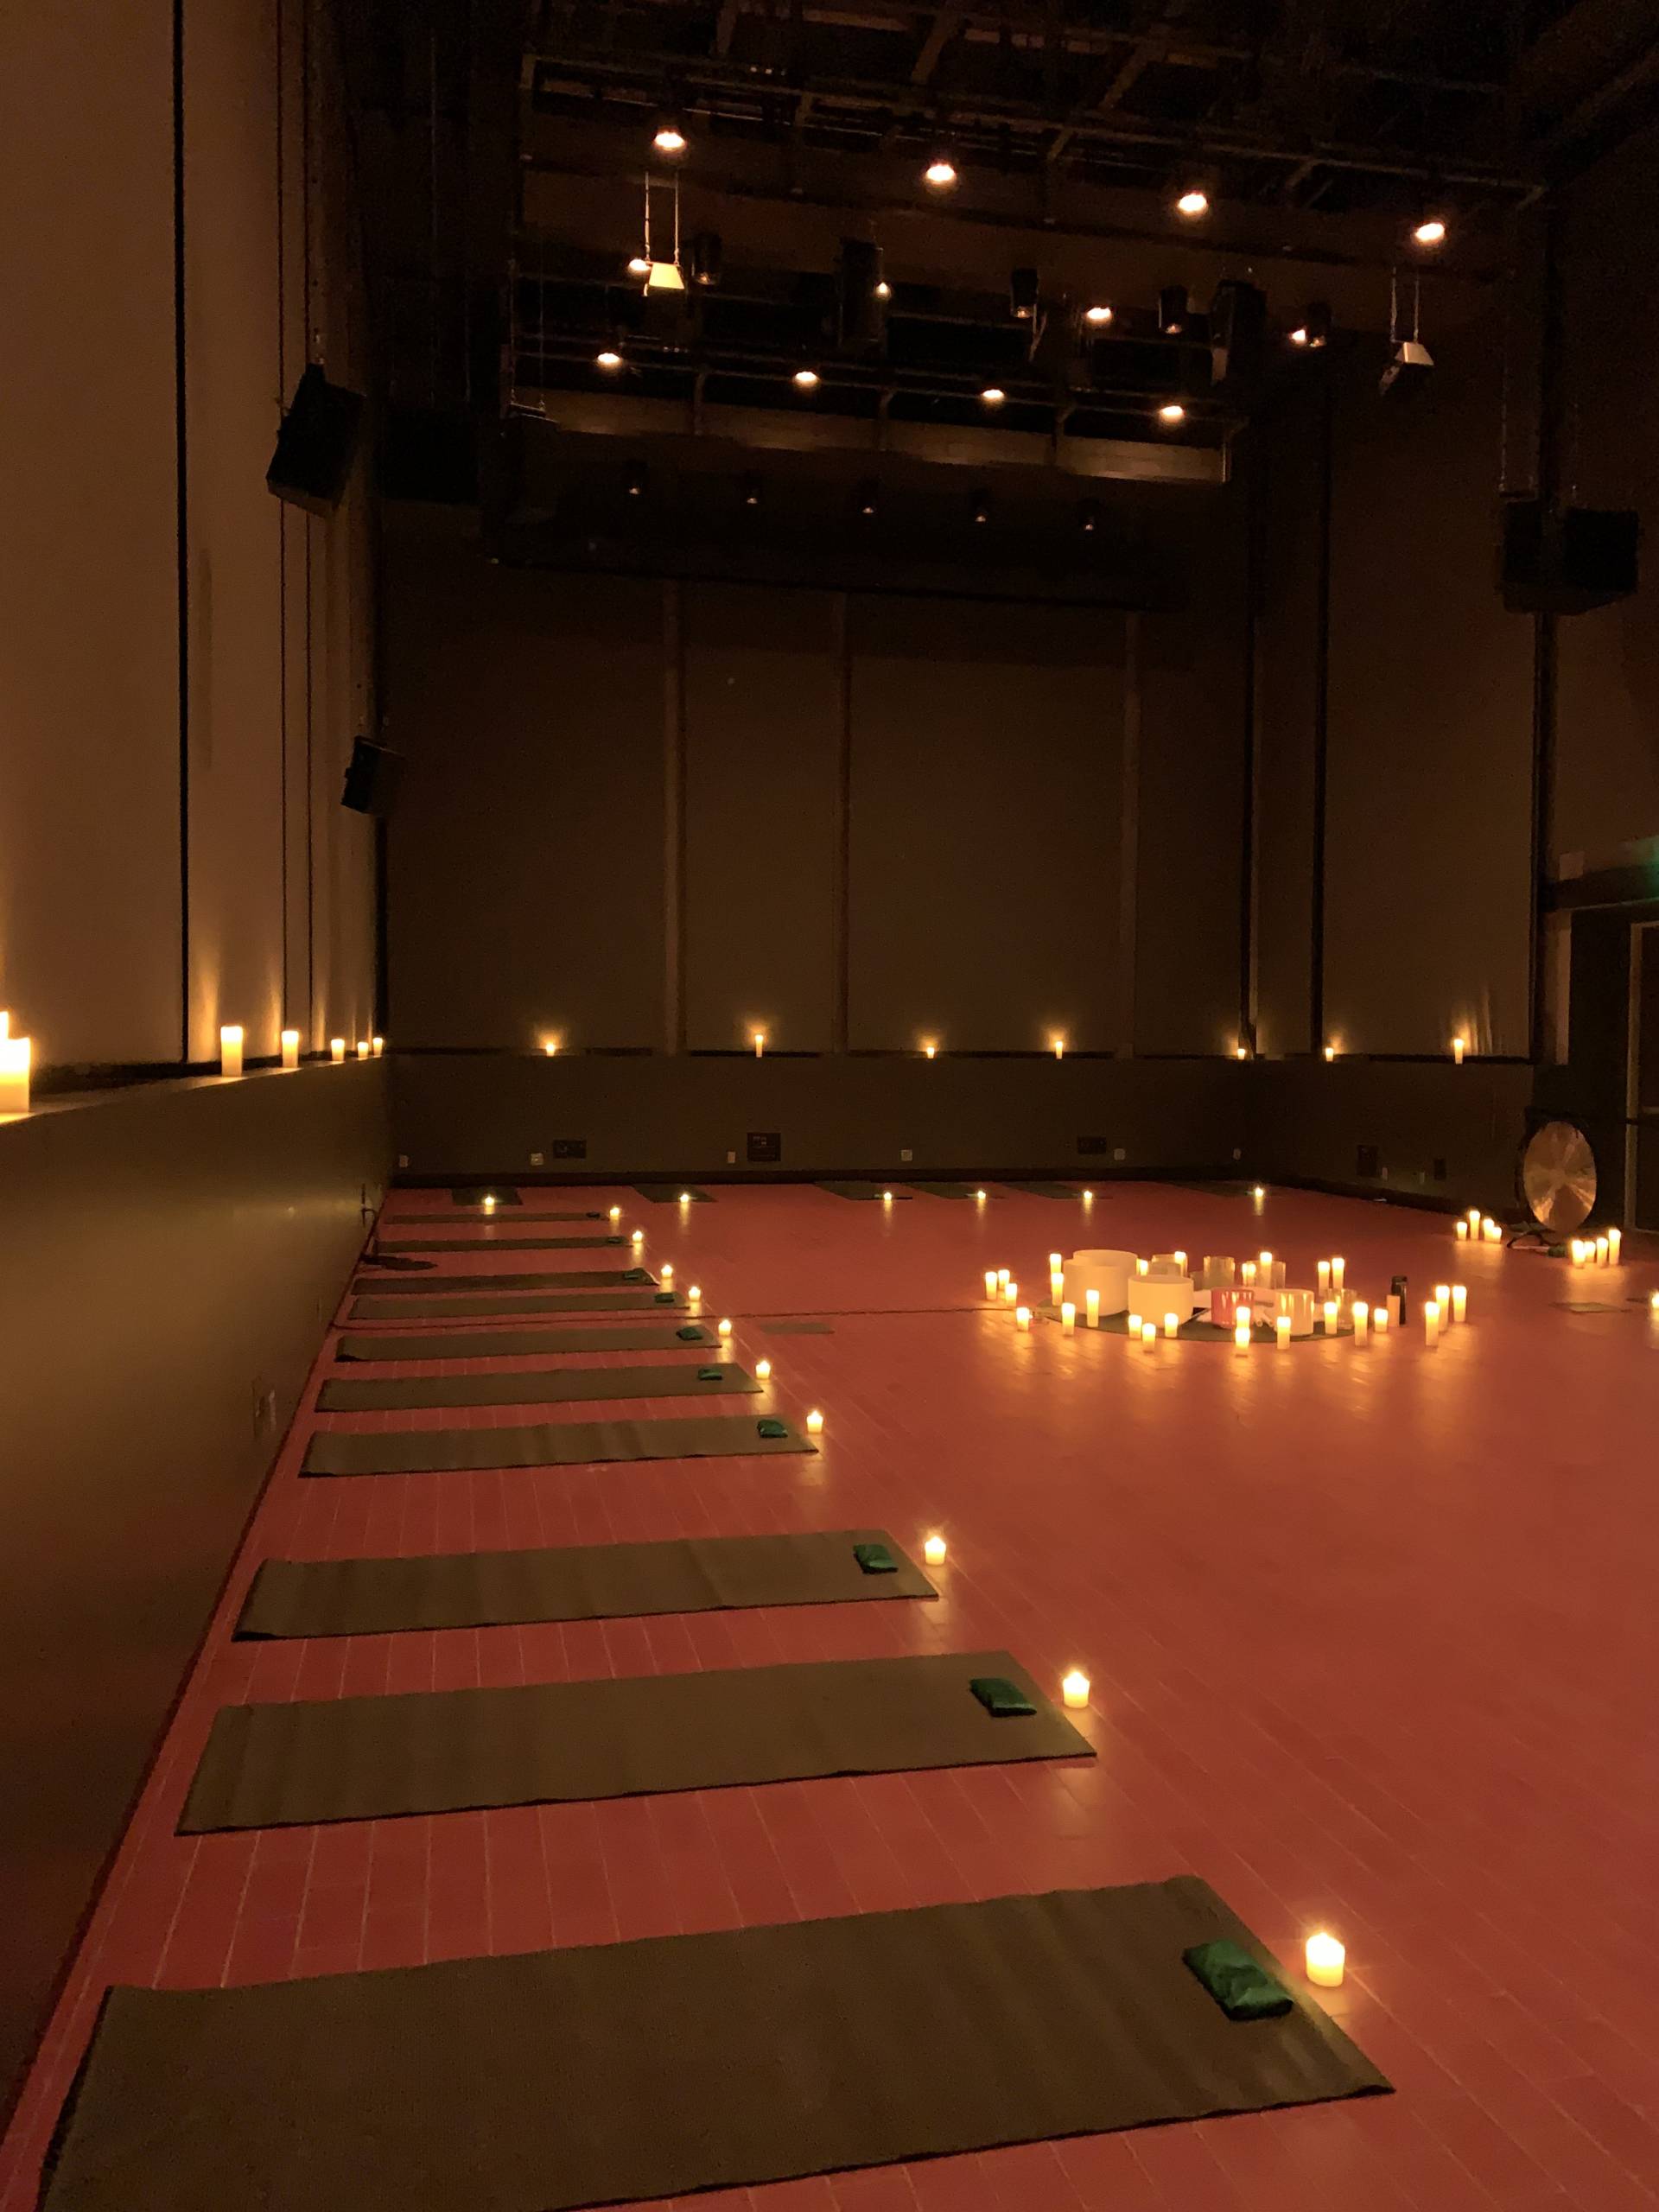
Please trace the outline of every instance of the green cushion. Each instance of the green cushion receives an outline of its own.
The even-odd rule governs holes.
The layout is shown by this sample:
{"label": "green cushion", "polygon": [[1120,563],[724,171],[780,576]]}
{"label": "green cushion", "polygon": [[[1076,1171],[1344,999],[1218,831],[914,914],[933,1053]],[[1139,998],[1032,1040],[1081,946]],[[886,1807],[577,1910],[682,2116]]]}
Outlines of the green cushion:
{"label": "green cushion", "polygon": [[655,1294],[653,1303],[671,1305],[675,1302],[676,1294],[671,1290],[659,1290]]}
{"label": "green cushion", "polygon": [[700,1367],[696,1371],[696,1380],[704,1382],[720,1382],[724,1381],[728,1370],[719,1365]]}
{"label": "green cushion", "polygon": [[688,1323],[678,1327],[676,1332],[677,1338],[683,1341],[698,1343],[708,1341],[704,1332],[698,1324]]}
{"label": "green cushion", "polygon": [[1004,1677],[977,1677],[970,1679],[969,1688],[974,1695],[994,1718],[1033,1717],[1037,1709],[1017,1685]]}
{"label": "green cushion", "polygon": [[625,1281],[637,1283],[651,1281],[652,1278],[647,1269],[642,1267],[634,1266],[624,1271],[622,1278]]}
{"label": "green cushion", "polygon": [[861,1542],[853,1546],[854,1555],[862,1572],[868,1574],[880,1574],[897,1573],[897,1563],[886,1545],[876,1542]]}
{"label": "green cushion", "polygon": [[757,1423],[757,1433],[760,1437],[769,1439],[784,1439],[789,1433],[785,1422],[772,1417],[761,1417]]}
{"label": "green cushion", "polygon": [[1292,2009],[1294,2000],[1288,1992],[1238,1944],[1224,1938],[1192,1948],[1183,1953],[1183,1961],[1230,2020],[1244,2022],[1281,2016]]}

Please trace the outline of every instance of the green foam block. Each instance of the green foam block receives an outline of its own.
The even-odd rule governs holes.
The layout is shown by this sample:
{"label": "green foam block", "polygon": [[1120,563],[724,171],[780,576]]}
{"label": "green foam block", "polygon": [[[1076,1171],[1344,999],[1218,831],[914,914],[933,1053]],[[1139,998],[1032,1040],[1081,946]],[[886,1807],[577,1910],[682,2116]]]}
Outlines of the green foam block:
{"label": "green foam block", "polygon": [[1204,1943],[1183,1953],[1183,1961],[1230,2020],[1244,2022],[1280,2017],[1291,2011],[1294,2000],[1288,1992],[1236,1942],[1224,1939]]}
{"label": "green foam block", "polygon": [[970,1679],[969,1687],[973,1694],[994,1718],[1033,1717],[1037,1709],[1013,1681],[1002,1677],[977,1677]]}

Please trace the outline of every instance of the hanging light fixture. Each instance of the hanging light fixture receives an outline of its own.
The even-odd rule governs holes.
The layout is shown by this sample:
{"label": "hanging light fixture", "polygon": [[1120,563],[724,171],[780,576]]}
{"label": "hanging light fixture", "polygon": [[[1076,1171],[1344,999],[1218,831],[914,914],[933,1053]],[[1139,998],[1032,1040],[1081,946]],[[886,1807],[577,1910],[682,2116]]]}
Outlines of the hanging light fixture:
{"label": "hanging light fixture", "polygon": [[1433,365],[1433,356],[1421,338],[1421,273],[1413,271],[1413,327],[1410,338],[1402,338],[1396,270],[1390,270],[1390,357],[1379,382],[1379,394],[1384,397],[1395,391],[1406,392],[1417,389]]}
{"label": "hanging light fixture", "polygon": [[654,152],[665,159],[677,160],[687,151],[689,141],[682,117],[673,111],[665,110],[657,119],[652,143]]}
{"label": "hanging light fixture", "polygon": [[1443,214],[1428,210],[1423,213],[1414,226],[1411,232],[1412,241],[1421,247],[1432,249],[1444,243],[1448,234],[1447,225]]}
{"label": "hanging light fixture", "polygon": [[653,244],[652,219],[652,180],[648,174],[645,181],[642,251],[629,259],[629,275],[643,277],[647,291],[684,292],[686,286],[681,265],[679,178],[677,175],[658,188],[668,192],[671,202],[672,232],[671,257],[664,259],[658,257]]}

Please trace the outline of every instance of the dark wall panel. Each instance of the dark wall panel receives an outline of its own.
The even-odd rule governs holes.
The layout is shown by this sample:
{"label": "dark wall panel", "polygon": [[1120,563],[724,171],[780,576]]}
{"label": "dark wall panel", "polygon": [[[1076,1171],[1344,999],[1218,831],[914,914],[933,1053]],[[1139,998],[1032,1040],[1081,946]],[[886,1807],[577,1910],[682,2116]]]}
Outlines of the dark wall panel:
{"label": "dark wall panel", "polygon": [[1459,1210],[1475,1205],[1504,1220],[1514,1216],[1514,1171],[1533,1093],[1533,1071],[1526,1065],[1344,1062],[1257,1063],[1248,1071],[1255,1119],[1249,1154],[1255,1172],[1270,1179],[1303,1181]]}
{"label": "dark wall panel", "polygon": [[408,760],[390,836],[391,1027],[400,1044],[527,1049],[551,1033],[575,1047],[661,1046],[664,1026],[665,587],[634,579],[550,575],[490,565],[449,516],[423,517],[402,510],[391,541],[390,689],[393,736]]}
{"label": "dark wall panel", "polygon": [[829,1050],[836,1041],[838,802],[843,718],[841,597],[829,593],[708,585],[686,588],[680,610],[683,682],[686,1042],[693,1050],[739,1047],[759,1026],[780,1049]]}
{"label": "dark wall panel", "polygon": [[1243,823],[1246,779],[1247,640],[1244,486],[1236,481],[1224,491],[1185,493],[1186,598],[1179,610],[1140,616],[1137,659],[1140,700],[1135,1050],[1150,1053],[1226,1052],[1236,1042],[1240,1018]]}
{"label": "dark wall panel", "polygon": [[1326,1039],[1354,1052],[1440,1053],[1459,1030],[1483,1052],[1523,1053],[1529,1049],[1531,867],[1532,623],[1504,612],[1494,582],[1495,511],[1501,400],[1501,330],[1495,313],[1487,327],[1436,346],[1436,365],[1424,389],[1407,403],[1379,399],[1373,359],[1357,360],[1337,394],[1332,519],[1325,917]]}
{"label": "dark wall panel", "polygon": [[1090,609],[868,595],[850,602],[851,799],[849,882],[849,1037],[853,1047],[911,1051],[926,1036],[956,1050],[1040,1050],[1057,1031],[1075,1048],[1098,1050],[1116,1046],[1123,729],[1123,617]]}
{"label": "dark wall panel", "polygon": [[364,1233],[363,1201],[377,1204],[387,1160],[383,1061],[156,1087],[89,1098],[0,1127],[0,1211],[6,1221],[6,1265],[0,1272],[0,1332],[6,1345],[5,1453],[0,1484],[0,1891],[6,1898],[6,1942],[0,1948],[0,2103],[32,2041],[55,1976],[143,1773]]}

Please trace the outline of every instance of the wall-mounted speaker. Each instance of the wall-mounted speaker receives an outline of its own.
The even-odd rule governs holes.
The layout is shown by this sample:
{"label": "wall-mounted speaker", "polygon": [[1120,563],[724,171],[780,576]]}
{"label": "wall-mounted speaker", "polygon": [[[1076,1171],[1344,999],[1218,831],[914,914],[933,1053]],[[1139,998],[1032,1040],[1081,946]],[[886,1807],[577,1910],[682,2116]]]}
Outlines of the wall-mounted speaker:
{"label": "wall-mounted speaker", "polygon": [[329,383],[321,368],[314,363],[302,372],[292,402],[283,420],[266,479],[268,488],[279,499],[320,516],[333,514],[344,493],[358,446],[364,402],[360,395]]}
{"label": "wall-mounted speaker", "polygon": [[1228,280],[1217,285],[1211,304],[1208,320],[1213,384],[1234,388],[1254,382],[1262,367],[1268,303],[1265,294],[1256,286],[1242,281]]}
{"label": "wall-mounted speaker", "polygon": [[403,756],[367,739],[355,740],[344,781],[341,805],[353,811],[384,817],[390,813],[403,763]]}
{"label": "wall-mounted speaker", "polygon": [[1639,518],[1635,512],[1569,508],[1554,515],[1537,499],[1506,500],[1502,508],[1499,583],[1505,606],[1510,612],[1571,613],[1592,610],[1633,594],[1638,581]]}

